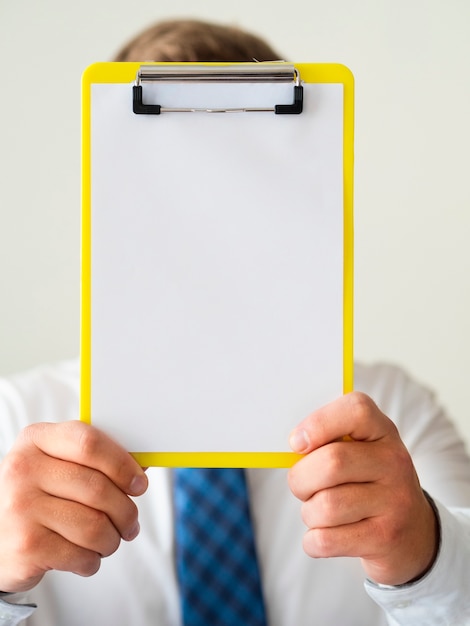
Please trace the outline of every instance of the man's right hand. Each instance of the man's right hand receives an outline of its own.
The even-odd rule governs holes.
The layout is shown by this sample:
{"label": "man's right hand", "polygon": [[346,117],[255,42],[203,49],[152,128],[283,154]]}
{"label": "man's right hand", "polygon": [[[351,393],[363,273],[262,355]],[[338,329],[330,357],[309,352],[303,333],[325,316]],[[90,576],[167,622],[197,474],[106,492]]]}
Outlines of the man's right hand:
{"label": "man's right hand", "polygon": [[35,586],[49,569],[69,571],[84,576],[90,576],[99,570],[101,559],[116,551],[122,539],[129,541],[135,538],[139,531],[137,508],[129,496],[138,496],[145,492],[148,483],[145,473],[129,453],[103,433],[94,427],[79,421],[71,421],[58,424],[40,423],[29,426],[22,431],[12,449],[0,464],[0,590],[6,592],[25,591]]}

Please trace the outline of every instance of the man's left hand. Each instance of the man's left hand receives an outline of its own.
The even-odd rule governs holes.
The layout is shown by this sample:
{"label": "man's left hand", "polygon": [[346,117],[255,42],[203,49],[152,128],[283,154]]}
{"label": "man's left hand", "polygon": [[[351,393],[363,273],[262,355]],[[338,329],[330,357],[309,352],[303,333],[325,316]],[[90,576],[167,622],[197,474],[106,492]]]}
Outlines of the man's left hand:
{"label": "man's left hand", "polygon": [[367,576],[377,583],[392,585],[407,583],[419,577],[429,569],[436,557],[438,538],[438,525],[435,514],[421,488],[412,460],[392,421],[384,415],[368,396],[359,392],[353,392],[342,397],[310,415],[291,434],[290,443],[294,452],[306,455],[289,470],[289,485],[294,495],[302,501],[301,512],[302,518],[308,529],[304,538],[304,550],[314,558],[342,556],[360,557]]}

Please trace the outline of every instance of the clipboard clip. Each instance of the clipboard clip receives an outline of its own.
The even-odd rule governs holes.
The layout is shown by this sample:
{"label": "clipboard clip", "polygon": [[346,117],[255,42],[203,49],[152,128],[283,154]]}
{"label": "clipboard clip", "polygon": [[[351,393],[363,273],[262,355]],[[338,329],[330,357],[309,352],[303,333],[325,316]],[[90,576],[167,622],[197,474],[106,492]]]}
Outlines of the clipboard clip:
{"label": "clipboard clip", "polygon": [[[133,88],[133,113],[143,115],[157,115],[168,112],[194,112],[217,113],[240,112],[273,112],[277,114],[301,114],[303,109],[303,88],[298,70],[292,65],[282,63],[245,63],[233,65],[187,65],[176,66],[172,64],[164,65],[144,65],[139,68]],[[293,83],[293,102],[289,104],[280,104],[269,107],[205,108],[189,108],[169,107],[156,104],[147,104],[143,102],[143,86],[145,82],[253,82],[276,83],[280,82]]]}

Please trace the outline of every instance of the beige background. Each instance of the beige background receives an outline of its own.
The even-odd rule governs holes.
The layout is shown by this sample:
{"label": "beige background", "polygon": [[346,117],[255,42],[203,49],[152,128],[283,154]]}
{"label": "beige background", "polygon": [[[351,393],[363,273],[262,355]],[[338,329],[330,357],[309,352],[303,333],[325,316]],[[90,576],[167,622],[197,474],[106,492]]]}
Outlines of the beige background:
{"label": "beige background", "polygon": [[108,60],[124,40],[155,19],[176,16],[193,16],[238,24],[266,36],[289,61],[344,62],[356,76],[356,358],[364,361],[387,360],[400,364],[435,389],[470,443],[467,394],[470,365],[470,282],[470,185],[468,180],[470,135],[470,76],[468,71],[470,10],[469,0],[328,0],[297,0],[275,4],[262,0],[203,1],[175,0],[150,1],[84,0],[74,3],[61,0],[0,0],[0,250],[0,373],[5,374],[43,362],[77,355],[79,336],[80,76],[84,68],[93,61]]}

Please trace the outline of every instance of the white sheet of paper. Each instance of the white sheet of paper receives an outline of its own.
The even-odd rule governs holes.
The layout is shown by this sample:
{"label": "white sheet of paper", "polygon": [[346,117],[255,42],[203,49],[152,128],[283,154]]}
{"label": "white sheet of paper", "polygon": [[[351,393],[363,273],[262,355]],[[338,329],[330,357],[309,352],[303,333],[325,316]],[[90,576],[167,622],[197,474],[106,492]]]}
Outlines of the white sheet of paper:
{"label": "white sheet of paper", "polygon": [[[295,425],[316,408],[343,393],[343,88],[342,84],[305,84],[302,115],[276,115],[269,113],[166,113],[159,116],[134,116],[130,84],[96,84],[92,86],[92,238],[91,407],[92,421],[134,452],[288,451],[288,434]],[[292,86],[280,85],[218,85],[202,86],[190,85],[191,106],[245,106],[266,99],[271,104],[292,102]],[[144,97],[171,106],[188,106],[188,86],[144,86]]]}

